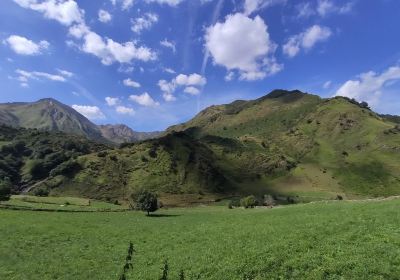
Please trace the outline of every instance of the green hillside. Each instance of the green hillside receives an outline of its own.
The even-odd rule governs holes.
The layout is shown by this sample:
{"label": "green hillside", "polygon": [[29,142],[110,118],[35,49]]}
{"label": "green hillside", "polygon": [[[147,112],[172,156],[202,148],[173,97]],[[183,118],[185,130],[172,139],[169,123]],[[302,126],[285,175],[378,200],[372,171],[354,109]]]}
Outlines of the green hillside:
{"label": "green hillside", "polygon": [[391,118],[380,116],[369,109],[367,104],[341,97],[325,99],[298,91],[276,90],[261,98],[250,101],[236,101],[230,104],[210,107],[201,112],[189,122],[169,128],[163,137],[132,144],[124,144],[119,148],[90,153],[82,153],[73,161],[77,168],[67,174],[61,171],[49,173],[49,177],[43,178],[31,190],[44,189],[52,195],[80,196],[110,201],[127,200],[132,192],[142,189],[149,189],[157,192],[168,205],[185,205],[189,203],[205,203],[219,199],[253,194],[261,198],[264,194],[272,194],[277,200],[308,201],[325,199],[370,197],[387,196],[400,194],[400,127]]}

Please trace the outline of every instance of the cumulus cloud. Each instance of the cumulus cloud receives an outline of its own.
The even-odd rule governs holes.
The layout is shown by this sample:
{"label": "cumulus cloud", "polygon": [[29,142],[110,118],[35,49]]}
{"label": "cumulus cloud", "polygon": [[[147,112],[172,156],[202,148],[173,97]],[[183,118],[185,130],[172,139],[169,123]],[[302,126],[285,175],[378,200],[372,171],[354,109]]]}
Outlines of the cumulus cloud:
{"label": "cumulus cloud", "polygon": [[192,95],[198,95],[200,92],[200,90],[192,86],[188,87],[187,86],[184,90],[184,92]]}
{"label": "cumulus cloud", "polygon": [[155,107],[161,105],[153,99],[146,91],[145,93],[144,93],[140,95],[133,95],[129,96],[129,99],[134,102],[135,102],[140,105],[148,107]]}
{"label": "cumulus cloud", "polygon": [[131,41],[123,43],[116,42],[112,39],[106,37],[104,38],[92,30],[86,25],[84,17],[84,11],[80,9],[77,3],[73,0],[46,0],[39,3],[37,0],[13,0],[22,7],[38,11],[43,13],[45,17],[56,20],[69,27],[69,34],[75,38],[81,40],[81,42],[68,41],[68,45],[75,46],[85,53],[91,54],[99,58],[103,64],[110,65],[116,62],[123,63],[130,63],[134,60],[148,61],[157,59],[156,53],[144,46],[137,46],[136,42]]}
{"label": "cumulus cloud", "polygon": [[110,13],[102,9],[100,9],[98,13],[98,20],[101,22],[106,23],[112,20],[112,17]]}
{"label": "cumulus cloud", "polygon": [[200,93],[200,90],[196,87],[203,87],[207,82],[206,78],[196,73],[194,73],[189,75],[181,74],[178,75],[173,79],[169,82],[165,80],[161,80],[157,83],[159,87],[163,93],[164,100],[168,102],[176,100],[176,98],[173,94],[178,87],[185,87],[184,92],[189,94],[196,95]]}
{"label": "cumulus cloud", "polygon": [[123,79],[123,84],[128,87],[138,88],[141,87],[140,83],[134,81],[129,78],[124,80]]}
{"label": "cumulus cloud", "polygon": [[132,19],[132,23],[131,30],[136,33],[140,34],[143,30],[147,30],[151,28],[153,24],[158,22],[158,15],[153,13],[146,13],[141,17],[139,17],[133,20]]}
{"label": "cumulus cloud", "polygon": [[349,80],[344,83],[336,92],[335,96],[343,96],[355,99],[359,101],[365,101],[372,105],[376,105],[386,86],[387,86],[392,82],[400,80],[400,66],[394,66],[389,68],[380,74],[372,71],[360,74],[355,80]]}
{"label": "cumulus cloud", "polygon": [[38,55],[43,53],[50,45],[46,40],[43,40],[37,43],[33,42],[33,41],[21,36],[15,35],[11,35],[6,40],[5,38],[4,43],[10,47],[15,53],[22,55]]}
{"label": "cumulus cloud", "polygon": [[282,4],[286,3],[287,0],[245,0],[243,10],[244,8],[244,13],[247,15],[249,15],[253,13],[258,10],[272,6],[278,4]]}
{"label": "cumulus cloud", "polygon": [[165,46],[163,47],[169,48],[174,52],[172,53],[176,53],[176,43],[173,41],[168,41],[167,39],[163,39],[165,40],[160,41],[160,45]]}
{"label": "cumulus cloud", "polygon": [[129,107],[121,106],[117,106],[116,109],[116,111],[118,114],[129,115],[133,116],[135,113],[134,109],[133,109]]}
{"label": "cumulus cloud", "polygon": [[110,107],[118,105],[120,103],[120,99],[116,97],[106,97],[105,100],[108,106],[112,106]]}
{"label": "cumulus cloud", "polygon": [[283,47],[283,52],[289,57],[294,57],[303,49],[307,51],[314,47],[314,45],[320,42],[326,41],[332,34],[331,30],[327,27],[315,25],[303,32],[299,34],[293,36],[289,38]]}
{"label": "cumulus cloud", "polygon": [[267,26],[261,17],[257,16],[253,19],[241,13],[237,13],[226,16],[225,22],[219,22],[214,25],[207,28],[205,36],[205,46],[213,58],[214,64],[223,66],[229,71],[236,70],[240,73],[239,78],[243,80],[253,80],[262,79],[267,76],[272,75],[282,70],[283,66],[277,63],[273,55],[276,49],[276,44],[272,42],[269,35]]}
{"label": "cumulus cloud", "polygon": [[73,0],[46,0],[42,1],[32,0],[14,0],[17,4],[24,8],[30,9],[38,12],[43,13],[46,18],[56,20],[65,26],[69,26],[74,23],[79,23],[83,22],[84,16],[84,11],[79,8],[77,3]]}
{"label": "cumulus cloud", "polygon": [[78,112],[87,118],[91,120],[105,119],[105,116],[99,107],[95,106],[81,105],[72,105],[71,107]]}
{"label": "cumulus cloud", "polygon": [[133,42],[118,43],[113,40],[109,38],[103,38],[95,32],[89,31],[84,35],[83,39],[83,43],[81,47],[82,51],[93,55],[100,58],[101,62],[106,65],[110,65],[115,62],[124,63],[130,63],[134,60],[149,61],[157,59],[157,54],[150,49],[142,46],[138,46]]}

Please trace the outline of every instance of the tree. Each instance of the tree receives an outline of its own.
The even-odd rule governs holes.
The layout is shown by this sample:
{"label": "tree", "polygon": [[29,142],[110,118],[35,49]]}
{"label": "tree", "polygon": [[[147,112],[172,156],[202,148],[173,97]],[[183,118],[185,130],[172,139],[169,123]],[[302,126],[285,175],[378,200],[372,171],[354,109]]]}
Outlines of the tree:
{"label": "tree", "polygon": [[11,195],[11,189],[12,185],[9,179],[7,178],[0,180],[0,201],[5,201],[9,200],[9,199]]}
{"label": "tree", "polygon": [[258,205],[258,202],[255,196],[251,195],[241,199],[240,202],[241,206],[245,208],[253,208]]}
{"label": "tree", "polygon": [[147,216],[149,216],[151,212],[153,212],[157,211],[159,207],[158,202],[157,196],[156,194],[146,190],[142,190],[132,196],[135,202],[134,208],[142,211],[147,212]]}

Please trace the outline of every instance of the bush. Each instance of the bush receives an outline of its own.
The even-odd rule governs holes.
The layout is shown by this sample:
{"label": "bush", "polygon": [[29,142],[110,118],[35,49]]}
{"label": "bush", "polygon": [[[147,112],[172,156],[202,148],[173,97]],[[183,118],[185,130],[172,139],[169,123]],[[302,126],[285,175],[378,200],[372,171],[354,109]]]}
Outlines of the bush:
{"label": "bush", "polygon": [[5,201],[9,200],[9,199],[11,195],[12,185],[9,179],[8,178],[4,178],[6,179],[0,180],[0,201]]}
{"label": "bush", "polygon": [[258,202],[254,195],[252,195],[241,199],[240,201],[240,205],[245,208],[253,208],[258,205]]}
{"label": "bush", "polygon": [[229,202],[228,207],[230,209],[234,209],[232,208],[240,207],[241,203],[240,205],[240,200],[238,199],[233,199]]}
{"label": "bush", "polygon": [[82,167],[81,168],[80,164],[75,161],[67,161],[65,162],[64,162],[59,165],[50,172],[50,176],[54,177],[58,175],[60,175],[69,176],[75,172],[79,171]]}
{"label": "bush", "polygon": [[276,202],[273,196],[271,195],[264,195],[263,204],[265,206],[273,206],[277,203]]}
{"label": "bush", "polygon": [[44,188],[39,188],[35,190],[34,193],[35,196],[46,197],[49,195],[49,190],[48,190]]}
{"label": "bush", "polygon": [[147,212],[147,216],[149,216],[151,212],[154,212],[158,210],[159,206],[158,202],[157,195],[151,192],[146,190],[143,190],[139,192],[132,195],[131,198],[135,202],[131,204],[131,208]]}

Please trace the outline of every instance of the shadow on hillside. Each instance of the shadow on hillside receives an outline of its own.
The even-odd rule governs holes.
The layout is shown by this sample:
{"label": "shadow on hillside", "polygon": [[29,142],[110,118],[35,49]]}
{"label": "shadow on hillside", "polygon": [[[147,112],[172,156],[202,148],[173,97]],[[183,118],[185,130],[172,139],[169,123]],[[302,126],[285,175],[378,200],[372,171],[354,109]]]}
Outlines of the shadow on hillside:
{"label": "shadow on hillside", "polygon": [[154,218],[162,218],[173,217],[177,217],[182,215],[174,214],[152,214],[147,217]]}

